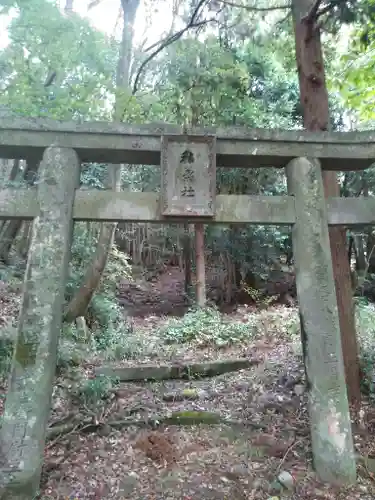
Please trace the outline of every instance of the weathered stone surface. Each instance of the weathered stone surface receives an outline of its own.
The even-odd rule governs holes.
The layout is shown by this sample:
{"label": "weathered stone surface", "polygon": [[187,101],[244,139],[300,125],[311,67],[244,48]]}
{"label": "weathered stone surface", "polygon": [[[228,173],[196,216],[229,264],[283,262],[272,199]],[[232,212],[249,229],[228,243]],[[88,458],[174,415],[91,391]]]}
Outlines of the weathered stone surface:
{"label": "weathered stone surface", "polygon": [[74,151],[57,147],[50,147],[45,152],[40,166],[37,199],[40,211],[33,224],[31,242],[24,282],[24,293],[18,325],[14,356],[0,437],[1,462],[0,467],[0,496],[2,500],[29,500],[35,497],[38,489],[43,458],[45,437],[51,402],[52,387],[56,366],[57,345],[61,324],[65,284],[69,260],[73,220],[72,215],[75,190],[79,179],[79,159]]}
{"label": "weathered stone surface", "polygon": [[247,369],[259,363],[258,360],[243,358],[235,359],[220,360],[211,362],[193,363],[182,363],[175,365],[145,365],[125,367],[111,365],[99,367],[95,370],[97,375],[102,375],[116,377],[121,381],[163,380],[174,379],[181,379],[203,377],[209,377],[218,375],[243,369]]}
{"label": "weathered stone surface", "polygon": [[347,484],[355,481],[356,471],[341,345],[341,339],[328,232],[327,213],[324,195],[321,170],[318,160],[299,158],[292,161],[286,168],[289,194],[294,195],[297,218],[292,230],[296,275],[297,292],[299,297],[300,315],[306,334],[306,369],[309,382],[309,408],[311,423],[311,435],[315,469],[321,480],[333,483]]}
{"label": "weathered stone surface", "polygon": [[349,197],[347,198],[327,198],[328,221],[330,225],[358,226],[375,225],[375,197]]}
{"label": "weathered stone surface", "polygon": [[[162,216],[159,204],[159,196],[155,193],[115,192],[92,190],[77,190],[75,199],[73,216],[75,220],[88,220],[113,222],[130,221],[146,221],[164,223],[171,222]],[[226,195],[217,195],[215,203],[215,215],[213,219],[207,219],[207,222],[228,223],[256,223],[276,225],[289,225],[294,223],[296,217],[295,213],[294,198],[290,196]],[[375,224],[375,198],[327,198],[328,225],[362,226]],[[29,220],[36,216],[39,210],[36,189],[5,189],[0,191],[0,220],[18,219]],[[185,222],[190,217],[182,217]],[[193,222],[197,217],[191,217]]]}
{"label": "weathered stone surface", "polygon": [[[90,190],[78,190],[76,194],[73,216],[75,220],[86,220],[116,222],[127,221],[144,221],[164,223],[170,224],[170,220],[161,215],[159,196],[155,193],[122,192],[116,193],[110,191]],[[208,218],[207,222],[230,223],[242,223],[246,222],[268,224],[292,224],[295,220],[294,201],[293,197],[232,195],[218,195],[216,199],[215,219]],[[0,219],[31,219],[37,215],[39,208],[35,189],[8,189],[0,191]],[[185,223],[189,216],[180,217]],[[191,220],[197,220],[192,215]]]}
{"label": "weathered stone surface", "polygon": [[278,476],[277,479],[283,487],[287,489],[288,490],[292,490],[294,486],[295,482],[293,476],[287,471],[281,471]]}
{"label": "weathered stone surface", "polygon": [[330,170],[357,170],[369,167],[375,160],[375,135],[374,131],[343,133],[271,130],[234,127],[226,129],[204,128],[193,128],[186,130],[179,126],[160,123],[144,125],[133,125],[110,123],[91,122],[83,123],[63,122],[47,119],[40,120],[14,117],[3,117],[0,124],[0,158],[25,158],[33,151],[43,150],[52,143],[58,146],[76,149],[81,161],[93,162],[143,164],[160,165],[161,137],[166,134],[217,135],[217,166],[253,168],[261,166],[266,167],[283,167],[295,157],[303,156],[320,158],[323,168]]}
{"label": "weathered stone surface", "polygon": [[222,423],[224,423],[224,419],[217,413],[206,411],[184,411],[176,412],[172,413],[166,420],[169,424],[188,425],[197,425],[201,424],[212,425]]}
{"label": "weathered stone surface", "polygon": [[162,398],[164,401],[171,402],[181,401],[188,400],[196,400],[200,399],[204,397],[205,393],[196,389],[182,389],[184,390],[179,390],[167,392],[163,393]]}
{"label": "weathered stone surface", "polygon": [[214,204],[216,192],[216,140],[214,136],[175,136],[163,136],[162,140],[161,161],[162,180],[161,201],[161,208],[163,216],[198,216],[213,217],[215,212]]}

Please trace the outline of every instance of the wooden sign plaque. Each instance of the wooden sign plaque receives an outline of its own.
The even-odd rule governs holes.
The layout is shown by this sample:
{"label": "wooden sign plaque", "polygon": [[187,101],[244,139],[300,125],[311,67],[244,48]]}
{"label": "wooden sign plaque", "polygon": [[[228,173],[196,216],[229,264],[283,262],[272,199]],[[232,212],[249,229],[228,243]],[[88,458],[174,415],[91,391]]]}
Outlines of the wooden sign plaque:
{"label": "wooden sign plaque", "polygon": [[167,216],[196,217],[213,217],[215,213],[216,177],[216,136],[186,136],[170,135],[162,137],[161,152],[162,190],[161,196],[162,208],[162,215]]}

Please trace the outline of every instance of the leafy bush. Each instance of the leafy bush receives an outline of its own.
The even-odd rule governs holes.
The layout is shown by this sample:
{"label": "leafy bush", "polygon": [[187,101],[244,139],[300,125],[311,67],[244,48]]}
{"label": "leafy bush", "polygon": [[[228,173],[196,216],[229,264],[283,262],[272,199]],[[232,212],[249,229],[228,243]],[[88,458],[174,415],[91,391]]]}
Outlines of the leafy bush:
{"label": "leafy bush", "polygon": [[83,404],[87,406],[95,406],[101,401],[109,398],[111,394],[111,390],[118,384],[118,380],[114,378],[102,375],[95,378],[83,381],[81,385],[78,389],[78,397]]}
{"label": "leafy bush", "polygon": [[119,332],[114,332],[114,335],[112,344],[106,348],[105,356],[107,360],[116,361],[116,360],[135,359],[139,358],[143,354],[149,351],[148,348],[147,339],[142,338],[140,335],[125,332],[125,334],[119,335]]}
{"label": "leafy bush", "polygon": [[96,326],[101,331],[105,331],[114,327],[114,325],[120,324],[123,311],[116,302],[114,297],[107,296],[103,293],[98,292],[93,297],[90,303],[87,314],[90,326]]}
{"label": "leafy bush", "polygon": [[184,343],[193,341],[203,346],[212,344],[219,347],[242,342],[248,340],[254,335],[256,327],[251,323],[238,323],[225,321],[224,318],[216,308],[192,309],[181,318],[169,320],[168,324],[157,331],[166,343]]}
{"label": "leafy bush", "polygon": [[104,335],[111,336],[107,331],[111,331],[120,329],[128,331],[123,315],[123,309],[118,305],[117,292],[117,285],[119,276],[129,281],[131,280],[131,268],[126,255],[113,246],[108,258],[107,263],[101,282],[100,286],[90,303],[88,310],[88,314],[92,321],[96,323]]}
{"label": "leafy bush", "polygon": [[87,358],[88,352],[88,346],[80,344],[73,340],[65,339],[62,337],[59,343],[57,357],[57,366],[56,366],[58,373],[71,367],[78,366]]}
{"label": "leafy bush", "polygon": [[115,350],[119,346],[124,345],[128,337],[131,333],[130,325],[123,320],[119,320],[117,323],[113,323],[104,328],[97,329],[93,331],[93,339],[95,343],[95,348],[100,351],[107,350]]}

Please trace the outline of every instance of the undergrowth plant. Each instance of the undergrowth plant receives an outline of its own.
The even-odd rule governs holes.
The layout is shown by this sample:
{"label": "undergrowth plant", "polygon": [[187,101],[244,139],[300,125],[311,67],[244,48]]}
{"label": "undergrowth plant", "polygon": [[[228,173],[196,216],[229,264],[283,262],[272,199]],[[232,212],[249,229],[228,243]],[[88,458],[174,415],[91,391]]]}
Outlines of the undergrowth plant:
{"label": "undergrowth plant", "polygon": [[149,347],[147,338],[142,338],[142,334],[134,333],[126,333],[120,336],[118,331],[114,333],[112,345],[107,347],[105,353],[105,358],[110,361],[123,360],[136,359],[138,358],[150,350]]}
{"label": "undergrowth plant", "polygon": [[210,345],[221,347],[246,341],[252,338],[256,332],[256,325],[250,321],[246,323],[240,322],[230,322],[225,320],[223,315],[215,308],[202,308],[192,309],[181,318],[174,318],[169,320],[167,324],[158,330],[160,337],[167,343],[179,343],[194,342],[201,346]]}
{"label": "undergrowth plant", "polygon": [[371,398],[375,398],[375,372],[374,368],[375,362],[375,306],[372,304],[368,304],[366,300],[357,298],[356,309],[357,334],[359,342],[359,346],[360,364],[362,375],[361,383],[363,391],[368,394]]}
{"label": "undergrowth plant", "polygon": [[[119,278],[131,280],[131,268],[127,256],[113,245],[108,257],[107,263],[100,284],[91,301],[85,315],[86,322],[91,332],[91,348],[95,351],[102,351],[109,350],[116,359],[124,357],[121,351],[124,340],[129,334],[131,329],[124,315],[123,308],[119,307],[117,296],[117,288]],[[70,300],[83,281],[86,270],[91,260],[97,244],[98,232],[98,225],[92,224],[76,223],[70,268],[70,276],[66,289],[66,301]],[[75,342],[79,342],[74,333],[74,325],[69,325],[68,328],[63,328],[63,337],[69,338]]]}
{"label": "undergrowth plant", "polygon": [[273,301],[275,301],[278,297],[277,295],[269,296],[264,296],[262,292],[259,290],[255,288],[249,286],[243,281],[241,281],[241,286],[242,288],[245,292],[254,302],[259,309],[267,309]]}
{"label": "undergrowth plant", "polygon": [[100,402],[105,400],[109,398],[113,393],[113,389],[118,385],[118,379],[102,375],[92,379],[83,380],[78,388],[76,396],[81,403],[86,406],[89,407],[97,406]]}
{"label": "undergrowth plant", "polygon": [[[94,325],[104,331],[111,326],[119,322],[123,319],[122,310],[118,305],[117,296],[117,289],[119,277],[131,281],[131,267],[125,254],[119,251],[115,245],[113,245],[109,254],[105,270],[102,277],[99,288],[96,291],[89,305],[86,318],[92,327]],[[82,283],[87,268],[95,251],[98,234],[95,225],[88,226],[82,223],[76,223],[71,255],[70,274],[66,289],[66,300],[69,301]]]}

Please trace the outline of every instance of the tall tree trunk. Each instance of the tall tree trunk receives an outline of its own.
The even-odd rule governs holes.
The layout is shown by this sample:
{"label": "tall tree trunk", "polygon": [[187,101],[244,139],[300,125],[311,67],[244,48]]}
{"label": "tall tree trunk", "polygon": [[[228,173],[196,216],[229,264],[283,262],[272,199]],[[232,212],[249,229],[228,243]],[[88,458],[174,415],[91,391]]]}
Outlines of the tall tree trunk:
{"label": "tall tree trunk", "polygon": [[[319,28],[312,13],[317,0],[293,0],[292,5],[295,32],[296,48],[296,57],[298,70],[300,90],[300,97],[303,110],[303,119],[305,128],[312,131],[326,131],[329,127],[329,112],[328,93],[326,87],[324,65]],[[348,397],[351,404],[356,405],[360,402],[360,381],[357,344],[351,283],[350,268],[347,257],[346,240],[346,229],[339,227],[330,227],[329,232],[341,333],[342,347],[346,377]],[[323,175],[324,188],[326,197],[340,196],[340,189],[336,173],[325,171]]]}
{"label": "tall tree trunk", "polygon": [[[82,284],[70,302],[64,314],[64,321],[69,323],[84,315],[89,304],[100,282],[102,274],[105,268],[110,250],[111,250],[113,243],[116,224],[111,223],[101,224],[101,226],[96,251],[94,258],[87,270]],[[121,168],[116,165],[108,165],[108,186],[116,191],[120,191],[121,179]]]}
{"label": "tall tree trunk", "polygon": [[[201,223],[194,224],[195,240],[195,252],[196,274],[196,285],[195,294],[196,302],[199,307],[204,307],[206,303],[206,294],[205,271],[205,246],[204,241],[205,237],[204,232],[204,225]],[[191,127],[198,127],[200,113],[198,108],[196,106],[192,106],[192,116]]]}
{"label": "tall tree trunk", "polygon": [[362,233],[354,236],[355,251],[356,265],[356,269],[357,273],[362,277],[367,268],[367,266],[364,247],[363,237]]}
{"label": "tall tree trunk", "polygon": [[[103,223],[101,226],[96,251],[86,273],[83,283],[78,290],[67,307],[64,316],[64,321],[68,322],[72,322],[77,318],[85,315],[88,306],[95,292],[98,287],[105,268],[109,253],[112,247],[117,224],[115,223]],[[141,0],[121,0],[124,21],[122,39],[116,77],[117,88],[118,92],[114,110],[114,115],[115,119],[120,119],[123,115],[123,103],[119,97],[122,89],[130,90],[129,77],[133,40],[135,15]],[[122,165],[113,165],[108,167],[114,171],[111,173],[112,179],[112,189],[118,191],[121,187],[121,171]]]}
{"label": "tall tree trunk", "polygon": [[192,283],[191,256],[192,257],[191,247],[190,224],[184,224],[183,250],[184,274],[184,288],[186,296],[190,295]]}
{"label": "tall tree trunk", "polygon": [[17,252],[19,256],[22,260],[26,259],[28,252],[30,244],[31,235],[32,223],[29,221],[25,221],[23,224],[22,231],[22,235],[19,242],[17,246]]}
{"label": "tall tree trunk", "polygon": [[131,62],[133,50],[134,28],[135,17],[141,0],[121,0],[121,2],[123,13],[123,24],[122,37],[116,77],[116,84],[119,90],[124,89],[130,91],[130,76]]}
{"label": "tall tree trunk", "polygon": [[367,233],[367,239],[366,250],[368,262],[368,273],[373,274],[375,273],[375,232],[373,228],[371,228]]}
{"label": "tall tree trunk", "polygon": [[65,4],[64,11],[67,15],[69,15],[73,13],[73,4],[74,0],[66,0]]}
{"label": "tall tree trunk", "polygon": [[17,219],[8,222],[1,233],[0,250],[0,261],[7,265],[9,264],[10,254],[11,249],[14,241],[18,234],[21,228],[23,221],[19,219]]}
{"label": "tall tree trunk", "polygon": [[205,274],[205,256],[204,249],[205,251],[204,240],[204,225],[201,223],[195,223],[195,240],[196,262],[196,299],[198,307],[204,307],[206,303],[206,297]]}
{"label": "tall tree trunk", "polygon": [[13,181],[15,180],[17,176],[20,171],[21,164],[21,160],[15,159],[17,160],[13,160],[1,159],[0,162],[0,177],[1,183],[6,182],[6,180]]}

